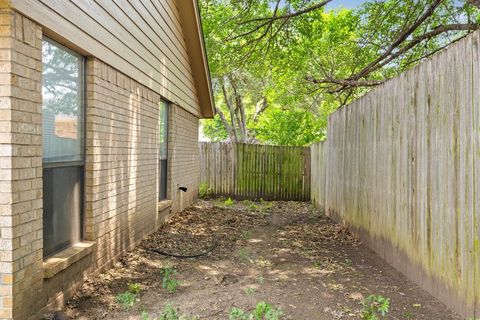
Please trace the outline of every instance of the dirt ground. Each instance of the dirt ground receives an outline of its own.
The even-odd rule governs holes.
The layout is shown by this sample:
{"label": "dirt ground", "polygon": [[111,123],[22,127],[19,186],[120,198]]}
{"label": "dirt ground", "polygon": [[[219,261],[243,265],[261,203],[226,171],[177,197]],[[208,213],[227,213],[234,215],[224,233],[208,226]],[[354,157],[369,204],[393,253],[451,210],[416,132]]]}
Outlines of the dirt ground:
{"label": "dirt ground", "polygon": [[[264,301],[283,311],[283,319],[308,320],[339,319],[361,319],[361,300],[371,294],[380,295],[390,298],[390,310],[385,319],[462,319],[444,305],[404,277],[372,252],[357,241],[340,225],[334,223],[308,203],[290,202],[237,202],[227,206],[223,200],[197,201],[192,207],[177,215],[157,232],[144,240],[140,246],[125,255],[115,267],[100,275],[94,276],[87,280],[73,299],[69,301],[64,312],[73,319],[156,319],[168,302],[178,309],[180,314],[194,316],[198,319],[228,319],[232,307],[252,310],[258,302]],[[140,291],[133,307],[127,310],[116,302],[116,295],[126,291],[129,284],[140,283]],[[174,276],[180,283],[175,293],[169,293],[162,286],[162,271],[166,267],[174,268],[178,273]],[[189,255],[211,251],[203,257],[185,259],[170,257],[153,252],[152,248],[172,254]]]}

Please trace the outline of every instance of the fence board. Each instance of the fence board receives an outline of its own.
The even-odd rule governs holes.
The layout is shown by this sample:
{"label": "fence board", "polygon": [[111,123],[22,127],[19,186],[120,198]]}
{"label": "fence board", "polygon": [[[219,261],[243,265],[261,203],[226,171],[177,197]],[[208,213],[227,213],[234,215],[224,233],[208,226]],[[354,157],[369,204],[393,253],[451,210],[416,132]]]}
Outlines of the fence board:
{"label": "fence board", "polygon": [[326,146],[326,142],[321,142],[311,145],[311,166],[311,197],[310,195],[311,200],[314,205],[323,209],[325,205],[326,171],[326,156],[325,152]]}

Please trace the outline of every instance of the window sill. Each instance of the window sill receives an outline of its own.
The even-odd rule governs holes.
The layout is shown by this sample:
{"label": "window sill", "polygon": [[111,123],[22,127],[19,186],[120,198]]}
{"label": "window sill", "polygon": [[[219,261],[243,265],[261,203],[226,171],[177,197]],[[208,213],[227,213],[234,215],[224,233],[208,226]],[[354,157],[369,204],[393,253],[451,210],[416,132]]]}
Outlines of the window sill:
{"label": "window sill", "polygon": [[70,266],[84,257],[92,253],[97,243],[88,241],[87,241],[77,243],[70,247],[54,255],[47,258],[43,263],[43,278],[48,279],[52,277],[56,274],[66,269]]}
{"label": "window sill", "polygon": [[162,200],[158,202],[157,209],[158,212],[164,211],[166,209],[170,208],[172,206],[173,202],[172,200]]}

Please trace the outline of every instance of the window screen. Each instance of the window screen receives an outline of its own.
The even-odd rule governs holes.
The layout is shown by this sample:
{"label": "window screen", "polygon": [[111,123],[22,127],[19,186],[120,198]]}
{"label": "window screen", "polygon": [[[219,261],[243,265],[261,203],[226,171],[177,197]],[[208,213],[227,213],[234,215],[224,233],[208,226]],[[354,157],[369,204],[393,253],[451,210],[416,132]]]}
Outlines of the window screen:
{"label": "window screen", "polygon": [[159,176],[159,200],[163,200],[167,198],[167,171],[168,163],[167,165],[168,153],[168,103],[162,100],[159,105],[159,162],[158,166]]}
{"label": "window screen", "polygon": [[44,256],[50,255],[81,240],[82,230],[84,154],[84,58],[68,49],[49,39],[44,38],[42,48],[42,62],[43,66],[42,79],[42,98],[43,138],[42,142],[43,152],[43,235]]}

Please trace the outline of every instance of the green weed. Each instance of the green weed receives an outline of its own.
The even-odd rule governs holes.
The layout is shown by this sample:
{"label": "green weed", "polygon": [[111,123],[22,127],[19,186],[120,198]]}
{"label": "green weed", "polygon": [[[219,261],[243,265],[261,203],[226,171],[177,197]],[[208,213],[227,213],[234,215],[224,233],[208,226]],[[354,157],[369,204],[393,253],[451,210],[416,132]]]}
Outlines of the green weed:
{"label": "green weed", "polygon": [[275,309],[269,304],[265,302],[259,302],[256,307],[252,313],[248,313],[243,310],[239,308],[232,308],[229,315],[229,320],[278,320],[282,318],[283,312],[279,309]]}
{"label": "green weed", "polygon": [[141,289],[141,285],[138,283],[134,283],[132,284],[128,284],[128,291],[134,294],[138,294],[139,293]]}
{"label": "green weed", "polygon": [[367,320],[378,320],[383,318],[388,313],[390,304],[390,299],[384,297],[380,295],[371,295],[362,301],[361,304],[363,308],[362,311],[362,319]]}
{"label": "green weed", "polygon": [[141,320],[150,320],[150,316],[148,312],[144,309],[144,311],[143,309],[140,315]]}
{"label": "green weed", "polygon": [[250,296],[255,294],[256,293],[256,289],[252,287],[248,287],[244,289],[245,293]]}
{"label": "green weed", "polygon": [[260,211],[263,213],[265,213],[272,208],[274,204],[272,203],[274,202],[267,202],[263,201],[261,206]]}
{"label": "green weed", "polygon": [[227,206],[233,206],[234,204],[234,202],[230,197],[224,201],[224,205]]}
{"label": "green weed", "polygon": [[408,320],[413,319],[414,316],[412,312],[410,311],[407,311],[403,312],[403,314],[404,318]]}
{"label": "green weed", "polygon": [[121,305],[125,310],[129,310],[134,304],[136,300],[136,294],[134,294],[128,291],[126,291],[123,293],[117,294],[116,298],[115,296],[115,301],[116,303]]}
{"label": "green weed", "polygon": [[248,207],[249,206],[252,204],[252,201],[247,199],[245,200],[244,201],[243,199],[242,204]]}
{"label": "green weed", "polygon": [[116,295],[115,300],[116,303],[119,304],[126,310],[130,309],[135,303],[138,300],[137,297],[140,292],[142,286],[138,283],[134,283],[132,284],[128,284],[128,290],[124,292]]}
{"label": "green weed", "polygon": [[246,248],[242,248],[237,251],[237,256],[242,260],[245,262],[250,262],[250,258],[248,250]]}
{"label": "green weed", "polygon": [[178,274],[176,270],[171,267],[167,267],[162,269],[163,278],[162,283],[162,288],[166,289],[170,294],[174,294],[177,290],[177,287],[181,284],[178,280],[173,277]]}
{"label": "green weed", "polygon": [[254,203],[251,203],[249,207],[252,211],[256,211],[260,208]]}
{"label": "green weed", "polygon": [[178,314],[178,310],[171,304],[167,304],[162,311],[159,318],[154,319],[157,320],[198,320],[198,318],[189,316],[181,315]]}
{"label": "green weed", "polygon": [[199,186],[199,198],[202,199],[209,199],[213,197],[214,195],[213,189],[210,187],[209,187],[207,183],[201,183]]}
{"label": "green weed", "polygon": [[252,236],[251,231],[247,230],[246,230],[242,232],[242,238],[246,239],[244,240],[249,240]]}

